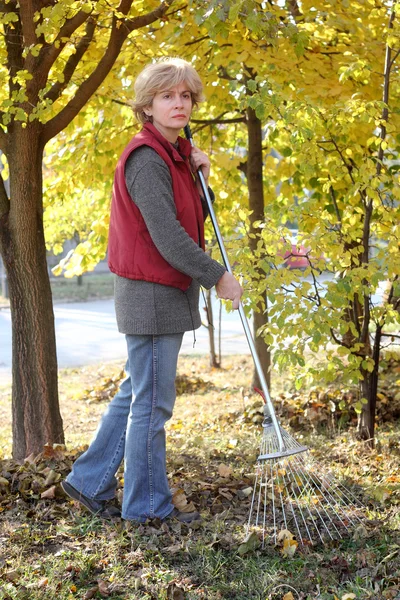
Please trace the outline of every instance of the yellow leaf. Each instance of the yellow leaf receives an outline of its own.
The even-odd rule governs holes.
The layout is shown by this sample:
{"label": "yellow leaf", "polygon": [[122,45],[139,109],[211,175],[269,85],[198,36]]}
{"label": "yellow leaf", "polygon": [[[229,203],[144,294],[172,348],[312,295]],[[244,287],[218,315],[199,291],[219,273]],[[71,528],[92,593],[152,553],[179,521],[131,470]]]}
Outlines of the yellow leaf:
{"label": "yellow leaf", "polygon": [[342,596],[341,600],[354,600],[356,597],[357,596],[353,593],[347,593]]}
{"label": "yellow leaf", "polygon": [[293,557],[298,545],[298,544],[295,540],[285,539],[283,543],[283,547],[281,551],[281,552],[284,557],[291,558]]}
{"label": "yellow leaf", "polygon": [[289,530],[285,529],[280,531],[277,537],[277,540],[280,544],[280,542],[284,542],[286,540],[293,540],[294,536]]}
{"label": "yellow leaf", "polygon": [[293,596],[292,592],[290,592],[286,593],[283,597],[282,600],[294,600],[294,596]]}

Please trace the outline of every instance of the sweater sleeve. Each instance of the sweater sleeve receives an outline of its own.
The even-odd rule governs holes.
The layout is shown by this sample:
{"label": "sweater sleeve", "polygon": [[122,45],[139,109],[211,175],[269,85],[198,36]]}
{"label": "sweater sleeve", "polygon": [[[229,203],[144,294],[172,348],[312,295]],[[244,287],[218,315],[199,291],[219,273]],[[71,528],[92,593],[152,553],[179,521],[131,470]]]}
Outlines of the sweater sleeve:
{"label": "sweater sleeve", "polygon": [[153,150],[147,148],[139,154],[140,148],[131,154],[126,164],[125,171],[127,187],[133,201],[139,208],[153,242],[164,259],[176,269],[196,280],[204,287],[208,289],[215,285],[226,271],[225,267],[206,254],[202,249],[187,233],[178,220],[173,195],[171,176],[168,167]]}

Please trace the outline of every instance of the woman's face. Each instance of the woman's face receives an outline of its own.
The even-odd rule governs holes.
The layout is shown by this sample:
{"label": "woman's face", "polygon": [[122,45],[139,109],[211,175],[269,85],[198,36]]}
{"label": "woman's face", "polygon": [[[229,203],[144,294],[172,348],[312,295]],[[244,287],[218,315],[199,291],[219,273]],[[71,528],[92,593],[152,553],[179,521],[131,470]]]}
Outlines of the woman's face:
{"label": "woman's face", "polygon": [[192,102],[191,93],[185,81],[175,86],[156,93],[153,99],[152,105],[144,110],[145,114],[152,117],[152,123],[168,141],[175,143],[181,129],[188,124],[192,109]]}

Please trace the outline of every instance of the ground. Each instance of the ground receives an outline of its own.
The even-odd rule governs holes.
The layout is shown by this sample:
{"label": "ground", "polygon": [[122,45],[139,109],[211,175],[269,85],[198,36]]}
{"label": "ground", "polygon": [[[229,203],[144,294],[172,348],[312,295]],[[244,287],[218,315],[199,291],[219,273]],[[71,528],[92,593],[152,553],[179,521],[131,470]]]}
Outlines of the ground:
{"label": "ground", "polygon": [[[176,523],[170,524],[155,522],[137,526],[123,522],[107,523],[91,516],[62,494],[59,482],[69,471],[71,463],[88,442],[109,399],[115,391],[121,372],[121,365],[117,364],[63,371],[60,375],[61,404],[66,434],[66,447],[46,447],[39,457],[30,457],[21,465],[7,458],[10,450],[9,389],[0,390],[0,415],[3,425],[0,441],[3,457],[0,468],[0,599],[65,599],[112,598],[116,600],[151,599],[307,600],[400,599],[400,468],[399,425],[384,419],[387,403],[394,404],[388,390],[383,394],[376,448],[372,449],[355,438],[354,415],[351,411],[333,412],[331,402],[339,403],[342,390],[295,392],[286,377],[275,375],[274,399],[285,426],[296,439],[313,449],[308,453],[320,474],[346,481],[364,506],[362,522],[350,527],[349,534],[342,539],[314,545],[281,541],[277,546],[268,539],[262,548],[258,534],[245,538],[262,430],[259,398],[248,390],[253,368],[249,357],[223,357],[223,369],[209,369],[207,357],[180,357],[177,403],[174,416],[168,427],[168,470],[175,503],[182,509],[189,511],[193,503],[200,511],[204,521],[192,528]],[[122,495],[123,479],[121,472],[118,496]],[[400,376],[395,370],[393,382]]]}

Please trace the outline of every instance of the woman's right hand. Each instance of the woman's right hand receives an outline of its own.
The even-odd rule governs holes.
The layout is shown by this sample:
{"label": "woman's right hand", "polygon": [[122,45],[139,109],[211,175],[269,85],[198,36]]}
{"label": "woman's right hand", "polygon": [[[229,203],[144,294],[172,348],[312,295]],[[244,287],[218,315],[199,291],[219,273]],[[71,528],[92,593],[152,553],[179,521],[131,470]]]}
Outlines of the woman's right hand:
{"label": "woman's right hand", "polygon": [[232,300],[232,305],[233,309],[238,309],[241,297],[243,293],[243,288],[234,276],[227,271],[226,271],[222,277],[220,278],[215,287],[218,297],[224,299],[228,300]]}

